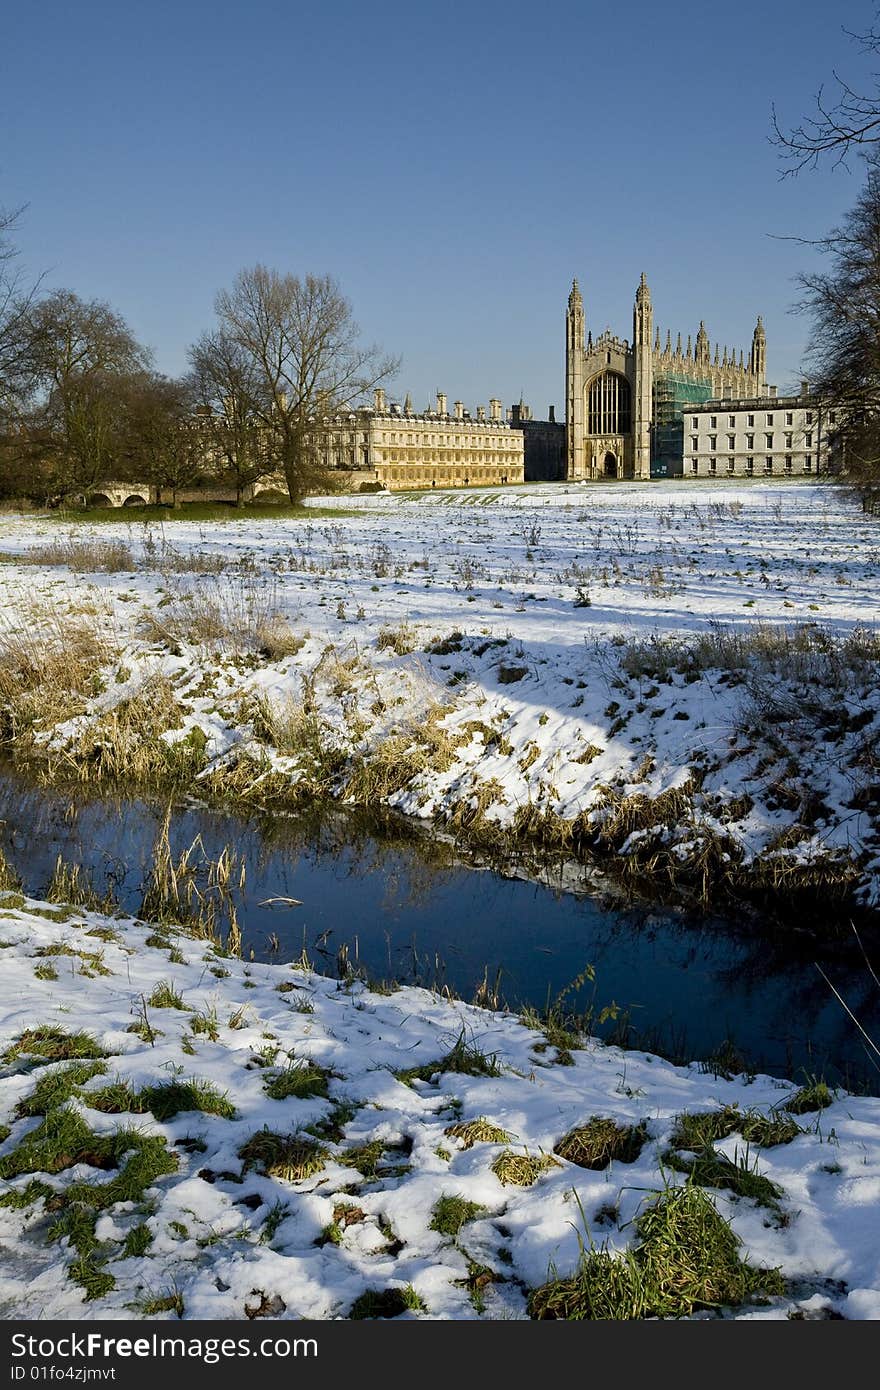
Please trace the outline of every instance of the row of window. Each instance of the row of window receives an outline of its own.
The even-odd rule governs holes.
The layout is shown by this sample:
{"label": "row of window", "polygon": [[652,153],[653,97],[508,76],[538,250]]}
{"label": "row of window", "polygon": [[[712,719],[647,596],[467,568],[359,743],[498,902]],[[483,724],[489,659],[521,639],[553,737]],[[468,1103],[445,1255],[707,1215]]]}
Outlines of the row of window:
{"label": "row of window", "polygon": [[[794,412],[785,412],[785,426],[794,426]],[[718,429],[718,415],[710,415],[709,420],[709,429]],[[813,411],[807,410],[804,415],[804,421],[806,425],[813,425]],[[774,412],[765,412],[765,424],[771,427],[774,423]],[[728,428],[737,428],[737,417],[731,413],[727,418],[728,422]],[[754,414],[747,414],[747,427],[754,427],[756,418]],[[836,412],[832,411],[828,415],[828,422],[832,425],[836,423]],[[692,428],[696,431],[699,427],[699,417],[692,417]]]}
{"label": "row of window", "polygon": [[[772,474],[774,470],[774,460],[771,455],[764,458],[763,469],[764,474]],[[794,470],[794,462],[792,456],[786,455],[784,459],[784,473],[791,474]],[[755,457],[746,457],[745,462],[745,471],[747,475],[755,473]],[[807,455],[804,460],[804,472],[810,474],[813,470],[813,455]],[[708,470],[710,475],[717,473],[717,460],[711,458],[708,462]],[[729,458],[726,470],[728,474],[734,474],[736,461]],[[699,472],[699,462],[696,458],[691,460],[691,472],[695,474]]]}
{"label": "row of window", "polygon": [[[771,450],[774,446],[774,435],[769,433],[764,434],[765,448]],[[791,450],[794,446],[792,433],[784,433],[784,447]],[[746,434],[746,447],[750,452],[755,446],[755,434]],[[813,448],[813,432],[807,432],[804,437],[804,448]],[[717,451],[717,435],[709,435],[708,444],[709,451]],[[736,446],[736,435],[727,435],[727,447],[729,451],[734,451]],[[693,453],[699,452],[698,443],[698,438],[695,434],[691,439],[691,448]]]}

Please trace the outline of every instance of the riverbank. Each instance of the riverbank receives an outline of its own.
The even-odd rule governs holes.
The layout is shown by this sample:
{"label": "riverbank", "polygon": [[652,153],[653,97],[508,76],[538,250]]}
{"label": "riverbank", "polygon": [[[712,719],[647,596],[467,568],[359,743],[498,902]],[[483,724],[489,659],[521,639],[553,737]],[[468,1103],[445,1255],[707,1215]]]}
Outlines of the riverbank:
{"label": "riverbank", "polygon": [[729,1076],[580,1038],[568,1053],[514,1016],[489,1012],[409,987],[381,994],[361,981],[324,979],[304,959],[287,968],[242,961],[174,928],[33,900],[7,890],[0,901],[2,961],[0,1120],[0,1312],[4,1318],[460,1318],[721,1316],[749,1318],[880,1318],[880,1261],[870,1211],[880,1182],[880,1101],[764,1076]]}
{"label": "riverbank", "polygon": [[623,489],[550,486],[500,493],[359,499],[358,515],[308,521],[88,525],[21,517],[3,522],[0,735],[17,759],[38,763],[44,776],[78,777],[91,784],[186,788],[216,800],[282,806],[318,794],[401,810],[498,853],[558,852],[605,861],[635,894],[758,905],[762,913],[821,923],[873,912],[880,900],[880,795],[877,770],[880,646],[876,628],[880,557],[876,522],[832,486],[781,484],[723,487],[654,484]]}

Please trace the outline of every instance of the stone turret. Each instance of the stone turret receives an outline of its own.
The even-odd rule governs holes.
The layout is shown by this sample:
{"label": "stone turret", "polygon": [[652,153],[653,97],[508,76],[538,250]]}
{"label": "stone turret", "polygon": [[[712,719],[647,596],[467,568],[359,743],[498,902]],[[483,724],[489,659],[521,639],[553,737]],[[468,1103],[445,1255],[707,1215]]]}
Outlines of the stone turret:
{"label": "stone turret", "polygon": [[703,321],[701,321],[696,341],[695,359],[698,363],[708,366],[710,359],[710,349],[708,336]]}
{"label": "stone turret", "polygon": [[585,461],[583,455],[584,417],[584,306],[577,280],[574,278],[569,296],[566,317],[566,419],[567,477],[584,478]]}
{"label": "stone turret", "polygon": [[749,365],[750,372],[758,378],[759,385],[763,385],[766,379],[766,337],[761,317],[759,314],[753,336]]}
{"label": "stone turret", "polygon": [[[650,293],[644,271],[636,292],[633,321],[633,346],[635,377],[635,395],[632,426],[634,447],[634,474],[636,478],[650,479],[650,429],[652,412],[653,361],[651,348],[653,319],[653,311]],[[671,345],[668,337],[667,351]]]}

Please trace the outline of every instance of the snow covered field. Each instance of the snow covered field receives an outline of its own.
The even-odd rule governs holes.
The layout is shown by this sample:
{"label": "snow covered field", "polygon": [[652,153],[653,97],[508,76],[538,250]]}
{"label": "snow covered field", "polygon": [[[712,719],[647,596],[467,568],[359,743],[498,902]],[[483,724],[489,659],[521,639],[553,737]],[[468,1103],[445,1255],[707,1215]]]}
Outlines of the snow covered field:
{"label": "snow covered field", "polygon": [[[880,1318],[880,1255],[876,1216],[880,1185],[880,1099],[808,1092],[767,1076],[729,1078],[584,1040],[566,1066],[544,1037],[517,1021],[407,987],[385,996],[297,968],[244,963],[172,930],[41,903],[8,892],[0,897],[3,978],[0,1011],[0,1316],[7,1318],[342,1318],[350,1316],[519,1319],[548,1306],[547,1286],[566,1297],[583,1245],[596,1244],[592,1269],[626,1249],[644,1272],[663,1261],[656,1285],[667,1301],[661,1313],[713,1317],[699,1302],[734,1303],[723,1315],[741,1318]],[[682,1198],[699,1204],[699,1229],[736,1233],[718,1275],[685,1221],[670,1252],[650,1223],[659,1211],[674,1215]],[[707,1142],[692,1187],[685,1186],[699,1138]],[[731,1297],[729,1280],[744,1277],[754,1296]]]}
{"label": "snow covered field", "polygon": [[[291,788],[386,804],[466,830],[597,847],[664,881],[745,883],[751,872],[772,889],[853,890],[867,911],[880,900],[878,713],[880,526],[832,486],[764,484],[560,487],[337,500],[338,517],[138,525],[129,518],[72,526],[39,517],[0,517],[0,735],[17,756],[96,785],[141,780],[281,801]],[[600,1309],[606,1252],[631,1252],[627,1278],[648,1299],[638,1316],[676,1316],[720,1302],[743,1318],[880,1317],[880,1102],[761,1076],[730,1077],[581,1039],[567,1066],[556,1042],[516,1020],[408,988],[386,995],[297,968],[246,964],[176,930],[33,901],[9,890],[0,897],[0,1317],[379,1317],[502,1318]],[[683,1294],[676,1259],[704,1260],[689,1244],[697,1228],[726,1250],[718,1280]]]}
{"label": "snow covered field", "polygon": [[33,699],[6,716],[6,736],[93,782],[135,765],[138,743],[153,738],[185,755],[187,774],[216,789],[227,779],[269,799],[299,786],[445,820],[458,830],[616,855],[641,883],[762,892],[822,906],[853,895],[869,908],[880,900],[880,767],[878,763],[880,527],[837,487],[810,483],[567,485],[316,501],[340,509],[336,518],[138,525],[124,517],[92,526],[16,517],[0,518],[0,652],[22,686],[67,633],[90,630],[100,689],[77,687],[35,712]]}

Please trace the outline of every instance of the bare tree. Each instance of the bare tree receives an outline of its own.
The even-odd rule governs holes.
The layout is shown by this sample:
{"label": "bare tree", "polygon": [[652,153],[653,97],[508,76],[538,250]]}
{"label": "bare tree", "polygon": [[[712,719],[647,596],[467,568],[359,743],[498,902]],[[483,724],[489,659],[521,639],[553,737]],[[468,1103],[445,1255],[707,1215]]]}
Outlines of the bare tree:
{"label": "bare tree", "polygon": [[27,376],[24,351],[28,333],[29,315],[38,291],[39,281],[26,285],[22,275],[15,263],[18,251],[10,235],[15,231],[23,209],[5,210],[0,207],[0,428],[14,420],[27,389]]}
{"label": "bare tree", "polygon": [[102,301],[84,302],[72,291],[58,290],[30,307],[23,348],[29,380],[37,395],[29,418],[28,443],[42,473],[47,495],[87,494],[106,480],[120,451],[128,382],[147,368],[150,354],[138,344],[124,320]]}
{"label": "bare tree", "polygon": [[204,335],[188,351],[192,372],[192,381],[199,407],[206,442],[215,461],[219,477],[232,482],[236,490],[236,506],[243,505],[244,491],[273,471],[273,465],[265,429],[261,424],[261,397],[265,391],[265,384],[254,360],[226,331],[221,329]]}
{"label": "bare tree", "polygon": [[283,469],[291,501],[298,504],[308,492],[329,483],[319,444],[323,424],[336,413],[359,403],[371,388],[395,374],[400,360],[383,355],[377,345],[362,346],[349,304],[332,278],[307,275],[304,280],[258,265],[240,272],[231,290],[220,292],[215,305],[223,334],[241,350],[260,386],[253,406],[276,463]]}
{"label": "bare tree", "polygon": [[143,375],[131,382],[128,405],[128,428],[127,473],[151,482],[157,490],[169,490],[172,496],[172,506],[176,509],[180,506],[179,491],[202,481],[209,472],[209,451],[192,383],[188,380],[175,380],[153,373]]}
{"label": "bare tree", "polygon": [[[783,166],[782,177],[794,176],[806,169],[815,169],[824,157],[829,156],[834,167],[847,164],[847,157],[854,152],[869,152],[880,140],[880,74],[873,74],[869,89],[858,91],[834,71],[832,92],[828,95],[824,84],[815,95],[815,113],[788,129],[781,126],[775,103],[772,108],[772,142],[779,150]],[[865,55],[880,57],[880,26],[876,25],[862,34],[844,30]]]}
{"label": "bare tree", "polygon": [[856,202],[840,226],[812,245],[828,258],[829,270],[799,275],[802,296],[796,310],[809,314],[813,321],[806,359],[817,399],[825,404],[826,421],[832,411],[836,417],[831,442],[837,445],[845,479],[864,493],[871,492],[880,481],[880,162],[868,164],[867,178]]}

